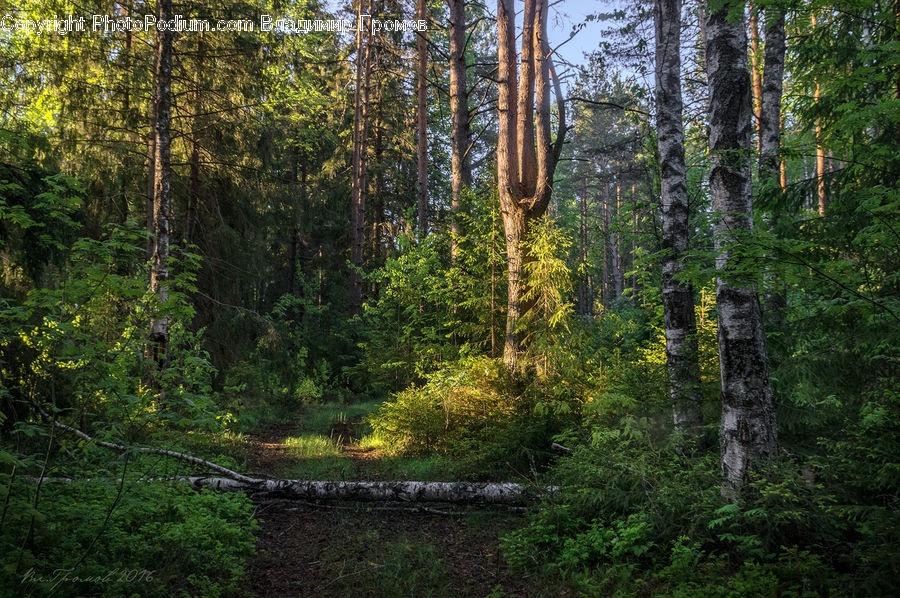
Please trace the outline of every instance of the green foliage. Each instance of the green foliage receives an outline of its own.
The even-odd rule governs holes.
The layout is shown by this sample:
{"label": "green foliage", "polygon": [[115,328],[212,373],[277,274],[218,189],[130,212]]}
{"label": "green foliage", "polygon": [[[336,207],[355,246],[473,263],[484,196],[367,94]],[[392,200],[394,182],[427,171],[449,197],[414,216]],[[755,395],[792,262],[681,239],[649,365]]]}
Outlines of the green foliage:
{"label": "green foliage", "polygon": [[399,451],[412,454],[435,453],[448,456],[458,476],[507,478],[533,474],[536,464],[546,461],[552,435],[559,431],[571,408],[552,413],[538,406],[538,397],[551,388],[552,383],[534,385],[525,396],[514,394],[514,388],[498,361],[485,358],[469,358],[447,366],[431,375],[423,386],[408,388],[387,401],[369,420],[374,431]]}
{"label": "green foliage", "polygon": [[[67,483],[44,482],[36,512],[29,507],[36,488],[34,484],[10,483],[9,476],[3,475],[4,485],[9,484],[10,502],[0,537],[4,550],[2,581],[0,591],[6,595],[43,596],[52,591],[55,596],[81,596],[99,594],[106,596],[240,596],[239,582],[245,572],[245,561],[253,553],[256,522],[250,518],[251,504],[245,496],[208,492],[195,492],[184,486],[127,480],[119,494],[114,481],[107,485],[98,480]],[[32,514],[38,522],[31,537],[27,533]]]}

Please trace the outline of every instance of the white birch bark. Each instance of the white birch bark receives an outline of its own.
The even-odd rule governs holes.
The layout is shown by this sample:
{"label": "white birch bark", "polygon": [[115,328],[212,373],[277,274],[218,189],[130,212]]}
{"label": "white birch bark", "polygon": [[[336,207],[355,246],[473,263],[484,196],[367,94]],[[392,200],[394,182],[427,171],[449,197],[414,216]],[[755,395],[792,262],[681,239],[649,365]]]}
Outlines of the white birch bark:
{"label": "white birch bark", "polygon": [[[171,88],[173,41],[174,33],[167,29],[156,32],[156,55],[154,105],[154,166],[153,170],[154,190],[153,195],[151,268],[150,277],[150,291],[155,294],[158,305],[163,305],[168,301],[169,271],[168,267],[169,247],[170,182],[171,170]],[[159,361],[163,360],[168,337],[169,316],[164,313],[155,313],[151,320],[149,338],[153,346],[154,357]],[[158,19],[168,21],[172,19],[172,0],[159,0]]]}
{"label": "white birch bark", "polygon": [[751,108],[750,75],[747,68],[747,37],[742,11],[737,11],[739,18],[729,17],[734,12],[732,3],[727,2],[707,17],[707,54],[710,92],[709,111],[710,133],[710,190],[713,210],[716,214],[714,225],[717,279],[718,340],[723,406],[721,429],[721,461],[724,480],[723,492],[729,496],[735,496],[753,462],[774,456],[776,449],[775,415],[760,307],[755,289],[732,280],[731,272],[735,258],[728,246],[735,241],[735,231],[751,229]]}
{"label": "white birch bark", "polygon": [[696,430],[701,424],[701,401],[693,291],[690,283],[680,282],[677,278],[684,270],[684,256],[689,247],[689,212],[686,181],[681,80],[680,36],[681,32],[681,0],[656,0],[655,7],[657,133],[660,171],[663,232],[662,292],[665,328],[667,368],[675,429]]}

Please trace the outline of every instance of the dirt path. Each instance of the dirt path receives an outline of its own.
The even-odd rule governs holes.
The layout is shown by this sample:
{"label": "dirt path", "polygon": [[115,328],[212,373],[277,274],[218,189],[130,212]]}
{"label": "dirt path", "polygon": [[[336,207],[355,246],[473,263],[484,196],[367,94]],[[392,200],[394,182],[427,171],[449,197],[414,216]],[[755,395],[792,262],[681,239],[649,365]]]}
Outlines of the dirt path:
{"label": "dirt path", "polygon": [[[519,515],[498,512],[445,515],[408,505],[338,504],[314,504],[295,501],[258,501],[256,515],[262,527],[258,535],[257,554],[249,575],[249,591],[260,597],[433,596],[440,597],[487,596],[496,588],[502,588],[502,596],[528,596],[549,595],[533,589],[528,578],[508,570],[501,556],[498,537],[522,522]],[[252,440],[248,466],[259,474],[276,475],[291,458],[279,440],[291,434],[297,427],[285,425],[272,428]],[[342,439],[342,452],[358,466],[357,471],[365,471],[379,453],[361,449],[356,443],[353,421],[332,424],[332,437]]]}

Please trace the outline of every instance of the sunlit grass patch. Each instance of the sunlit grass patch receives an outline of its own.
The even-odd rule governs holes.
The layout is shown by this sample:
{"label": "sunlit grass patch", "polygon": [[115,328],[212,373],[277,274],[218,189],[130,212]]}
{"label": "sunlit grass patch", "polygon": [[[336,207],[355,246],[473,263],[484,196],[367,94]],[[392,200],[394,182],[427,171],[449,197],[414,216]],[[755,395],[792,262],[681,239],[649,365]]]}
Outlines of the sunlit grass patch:
{"label": "sunlit grass patch", "polygon": [[294,458],[308,458],[335,457],[340,456],[341,450],[337,439],[332,438],[319,434],[305,433],[297,436],[285,438],[282,443],[286,448],[288,455]]}
{"label": "sunlit grass patch", "polygon": [[367,450],[376,450],[385,455],[394,455],[398,453],[399,447],[388,438],[387,435],[380,431],[373,431],[362,436],[359,441],[360,448]]}

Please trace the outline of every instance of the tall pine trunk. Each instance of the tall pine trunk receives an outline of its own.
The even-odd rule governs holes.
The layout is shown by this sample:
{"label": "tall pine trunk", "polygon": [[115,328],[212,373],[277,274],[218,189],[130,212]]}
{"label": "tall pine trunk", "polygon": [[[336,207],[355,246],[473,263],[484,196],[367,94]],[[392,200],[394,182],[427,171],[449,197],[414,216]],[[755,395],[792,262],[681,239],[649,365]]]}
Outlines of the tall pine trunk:
{"label": "tall pine trunk", "polygon": [[734,279],[735,256],[729,246],[737,240],[736,232],[750,230],[752,226],[751,181],[751,107],[750,78],[747,66],[747,39],[742,12],[737,20],[728,14],[734,12],[732,4],[727,2],[707,18],[707,53],[709,80],[710,172],[710,190],[713,210],[716,214],[714,225],[717,275],[716,286],[719,355],[723,405],[721,428],[721,461],[724,480],[723,492],[733,498],[754,462],[775,455],[777,443],[773,400],[760,306],[755,288]]}
{"label": "tall pine trunk", "polygon": [[[821,119],[817,119],[815,126],[816,159],[817,199],[817,207],[819,215],[824,217],[826,209],[826,190],[825,167],[825,154],[822,142],[823,134],[821,123]],[[819,103],[821,95],[821,87],[817,77],[815,83],[814,100],[815,104]],[[818,23],[815,14],[811,14],[811,24],[814,30]]]}
{"label": "tall pine trunk", "polygon": [[663,235],[662,294],[665,328],[667,369],[670,395],[673,405],[674,424],[677,429],[696,430],[701,424],[701,400],[696,331],[692,285],[677,278],[684,272],[684,259],[689,247],[689,210],[686,181],[681,80],[680,38],[681,28],[681,0],[655,0],[657,133],[660,170]]}
{"label": "tall pine trunk", "polygon": [[[152,242],[150,288],[160,307],[168,301],[169,271],[168,265],[169,251],[170,178],[171,146],[171,86],[173,41],[174,33],[168,30],[156,32],[155,88],[154,95],[155,112],[154,133]],[[164,364],[166,347],[169,337],[169,315],[157,311],[151,319],[149,336],[155,359]],[[157,11],[159,20],[169,21],[173,17],[171,0],[160,0]]]}
{"label": "tall pine trunk", "polygon": [[459,220],[460,199],[463,189],[472,185],[469,153],[469,124],[467,74],[465,51],[466,40],[465,33],[465,0],[448,0],[450,10],[449,55],[449,74],[451,125],[451,237],[450,245],[451,262],[455,264],[457,253],[457,239],[461,232]]}
{"label": "tall pine trunk", "polygon": [[[365,23],[362,18],[363,12],[362,4],[363,0],[359,0],[357,24],[357,47],[354,104],[354,120],[353,151],[351,181],[351,233],[350,262],[354,269],[351,274],[350,313],[360,313],[362,304],[363,283],[360,271],[363,265],[365,234],[366,170],[367,151],[369,90],[371,71],[371,44]],[[373,2],[369,0],[368,14],[372,14]]]}
{"label": "tall pine trunk", "polygon": [[[417,63],[416,67],[417,79],[417,218],[420,238],[424,238],[427,233],[427,171],[428,167],[427,156],[427,83],[426,75],[427,59],[425,32],[417,32]],[[425,0],[416,0],[416,17],[420,22],[426,19]]]}

